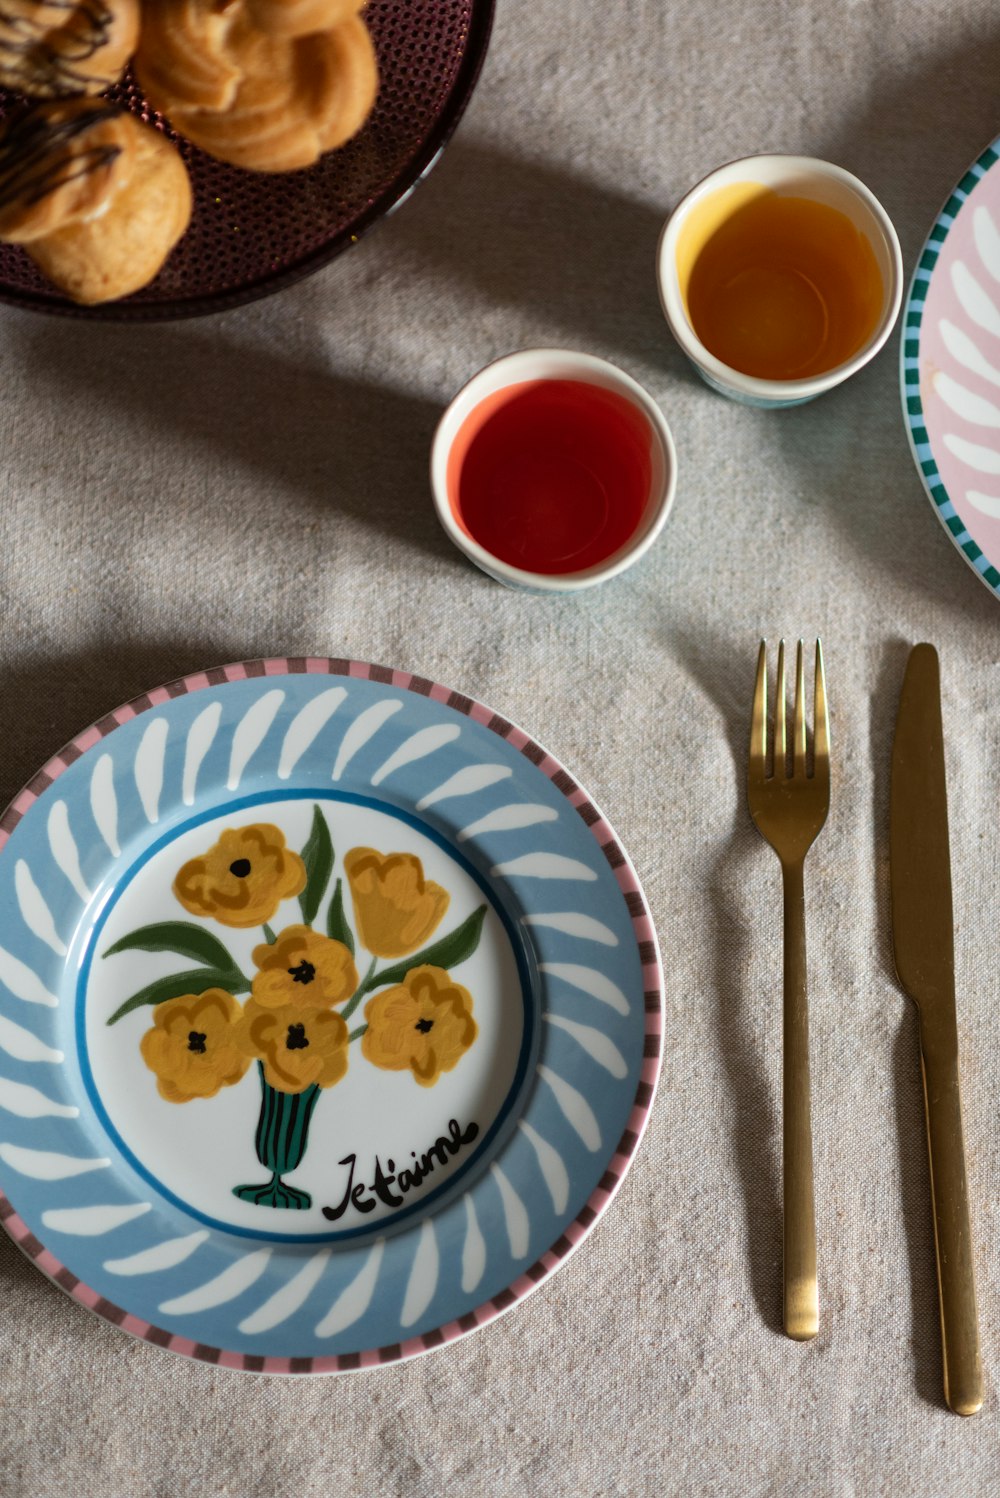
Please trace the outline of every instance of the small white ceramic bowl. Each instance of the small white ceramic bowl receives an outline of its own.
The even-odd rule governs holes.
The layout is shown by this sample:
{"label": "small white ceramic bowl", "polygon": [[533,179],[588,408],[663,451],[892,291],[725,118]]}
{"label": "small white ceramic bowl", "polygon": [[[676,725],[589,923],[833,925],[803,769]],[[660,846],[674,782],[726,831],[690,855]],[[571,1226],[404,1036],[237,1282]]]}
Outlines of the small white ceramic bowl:
{"label": "small white ceramic bowl", "polygon": [[[484,572],[508,587],[539,593],[571,593],[607,580],[626,570],[650,548],[664,526],[673,502],[676,484],[676,452],[670,429],[658,405],[636,381],[613,364],[591,355],[560,349],[530,349],[504,356],[479,371],[457,394],[441,418],[432,443],[430,471],[432,491],[438,519],[454,545]],[[448,463],[453,444],[468,416],[488,397],[520,383],[545,380],[578,381],[619,394],[646,418],[650,430],[652,467],[649,491],[639,524],[623,546],[598,564],[577,572],[550,574],[522,570],[493,555],[469,535],[457,519],[448,486]]]}
{"label": "small white ceramic bowl", "polygon": [[[742,403],[764,407],[783,407],[801,404],[840,384],[868,363],[886,343],[898,316],[902,293],[902,255],[894,226],[874,194],[856,177],[837,165],[813,158],[778,154],[754,156],[732,162],[708,174],[681,200],[663,227],[657,253],[657,276],[661,305],[673,335],[702,378],[716,391]],[[841,211],[868,240],[875,255],[883,287],[881,314],[869,338],[850,359],[831,369],[807,378],[779,381],[747,375],[723,363],[705,347],[696,334],[689,319],[678,268],[678,240],[693,210],[719,190],[749,183],[811,200]]]}

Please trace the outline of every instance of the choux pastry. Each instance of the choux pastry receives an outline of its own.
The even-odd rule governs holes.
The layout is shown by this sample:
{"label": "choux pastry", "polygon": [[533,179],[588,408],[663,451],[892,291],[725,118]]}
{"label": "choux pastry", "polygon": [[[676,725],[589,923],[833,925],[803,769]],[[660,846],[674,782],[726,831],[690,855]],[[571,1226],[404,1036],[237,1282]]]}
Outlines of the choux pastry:
{"label": "choux pastry", "polygon": [[0,8],[0,88],[36,97],[59,97],[103,92],[119,79],[138,42],[140,22],[139,0],[4,0]]}
{"label": "choux pastry", "polygon": [[[290,28],[349,8],[338,0],[234,0],[218,11],[206,0],[163,0],[148,12],[135,62],[136,75],[151,105],[168,117],[175,128],[208,153],[231,164],[258,171],[284,172],[312,165],[323,153],[344,143],[362,126],[374,103],[378,82],[376,58],[368,29],[356,13],[326,30],[290,35]],[[257,18],[282,30],[263,31]]]}
{"label": "choux pastry", "polygon": [[153,279],[189,224],[192,200],[187,171],[176,149],[154,128],[101,100],[75,99],[40,105],[19,118],[0,136],[0,237],[23,245],[45,276],[75,301],[89,305],[129,295]]}
{"label": "choux pastry", "polygon": [[357,14],[361,8],[360,0],[247,0],[247,14],[256,28],[272,36],[300,36],[328,30],[341,24]]}
{"label": "choux pastry", "polygon": [[15,118],[0,135],[0,239],[15,243],[29,243],[68,223],[101,212],[110,195],[131,176],[136,139],[122,112],[100,99],[79,98],[40,105]]}

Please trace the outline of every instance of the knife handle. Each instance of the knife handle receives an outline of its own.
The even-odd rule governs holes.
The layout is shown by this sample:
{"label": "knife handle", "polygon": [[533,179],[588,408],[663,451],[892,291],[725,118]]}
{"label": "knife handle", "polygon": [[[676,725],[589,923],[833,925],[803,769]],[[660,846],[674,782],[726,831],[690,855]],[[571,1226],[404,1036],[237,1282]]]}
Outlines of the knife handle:
{"label": "knife handle", "polygon": [[784,1297],[783,1322],[786,1335],[798,1341],[815,1337],[818,1330],[818,1289],[811,1122],[805,920],[803,866],[801,862],[783,864],[784,925],[783,1078],[783,1195],[784,1249],[783,1285]]}
{"label": "knife handle", "polygon": [[920,1038],[941,1322],[945,1402],[959,1415],[973,1415],[981,1407],[983,1395],[970,1220],[960,1098],[957,1037],[935,1035],[922,1025]]}

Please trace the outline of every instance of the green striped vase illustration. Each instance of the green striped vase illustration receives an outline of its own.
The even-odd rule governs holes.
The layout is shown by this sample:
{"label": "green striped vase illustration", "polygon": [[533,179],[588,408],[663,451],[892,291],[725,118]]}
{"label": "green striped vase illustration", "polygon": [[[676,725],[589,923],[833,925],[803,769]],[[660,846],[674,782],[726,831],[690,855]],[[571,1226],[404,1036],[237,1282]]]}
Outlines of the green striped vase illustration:
{"label": "green striped vase illustration", "polygon": [[311,1206],[310,1194],[284,1183],[281,1177],[297,1168],[305,1155],[310,1121],[321,1090],[315,1083],[299,1094],[281,1092],[265,1081],[262,1064],[258,1063],[262,1092],[261,1111],[255,1139],[256,1154],[261,1164],[272,1172],[271,1180],[261,1185],[241,1185],[233,1188],[233,1195],[257,1205],[291,1209],[305,1209]]}

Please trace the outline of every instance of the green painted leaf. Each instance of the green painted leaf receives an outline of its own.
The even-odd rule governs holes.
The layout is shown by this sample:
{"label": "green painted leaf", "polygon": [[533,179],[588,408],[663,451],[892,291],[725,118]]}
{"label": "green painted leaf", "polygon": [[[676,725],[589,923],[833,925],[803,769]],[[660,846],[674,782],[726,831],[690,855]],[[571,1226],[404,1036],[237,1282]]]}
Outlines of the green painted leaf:
{"label": "green painted leaf", "polygon": [[339,877],[336,882],[335,890],[327,914],[327,932],[330,937],[343,943],[353,956],[355,952],[355,939],[344,909],[342,881]]}
{"label": "green painted leaf", "polygon": [[374,976],[378,958],[374,956],[364,978],[359,984],[353,995],[341,1010],[341,1016],[346,1022],[359,1006],[365,996],[376,983]]}
{"label": "green painted leaf", "polygon": [[466,960],[477,949],[487,908],[484,903],[455,930],[423,950],[375,974],[370,982],[363,985],[369,990],[402,982],[408,972],[419,966],[430,965],[450,970]]}
{"label": "green painted leaf", "polygon": [[243,974],[234,968],[220,970],[203,967],[161,977],[140,990],[123,1003],[107,1021],[109,1026],[139,1007],[158,1004],[187,994],[199,995],[211,988],[220,988],[234,995],[250,991],[250,984]]}
{"label": "green painted leaf", "polygon": [[314,806],[313,820],[309,837],[301,853],[307,873],[306,885],[299,898],[304,922],[311,926],[314,921],[331,875],[334,861],[334,851],[328,827],[319,806]]}
{"label": "green painted leaf", "polygon": [[169,921],[141,927],[117,941],[102,954],[105,958],[128,950],[157,951],[171,951],[217,970],[235,970],[236,964],[222,942],[203,927],[191,922]]}
{"label": "green painted leaf", "polygon": [[269,924],[265,922],[262,927],[266,942],[273,946],[277,941],[277,936],[273,929]]}

